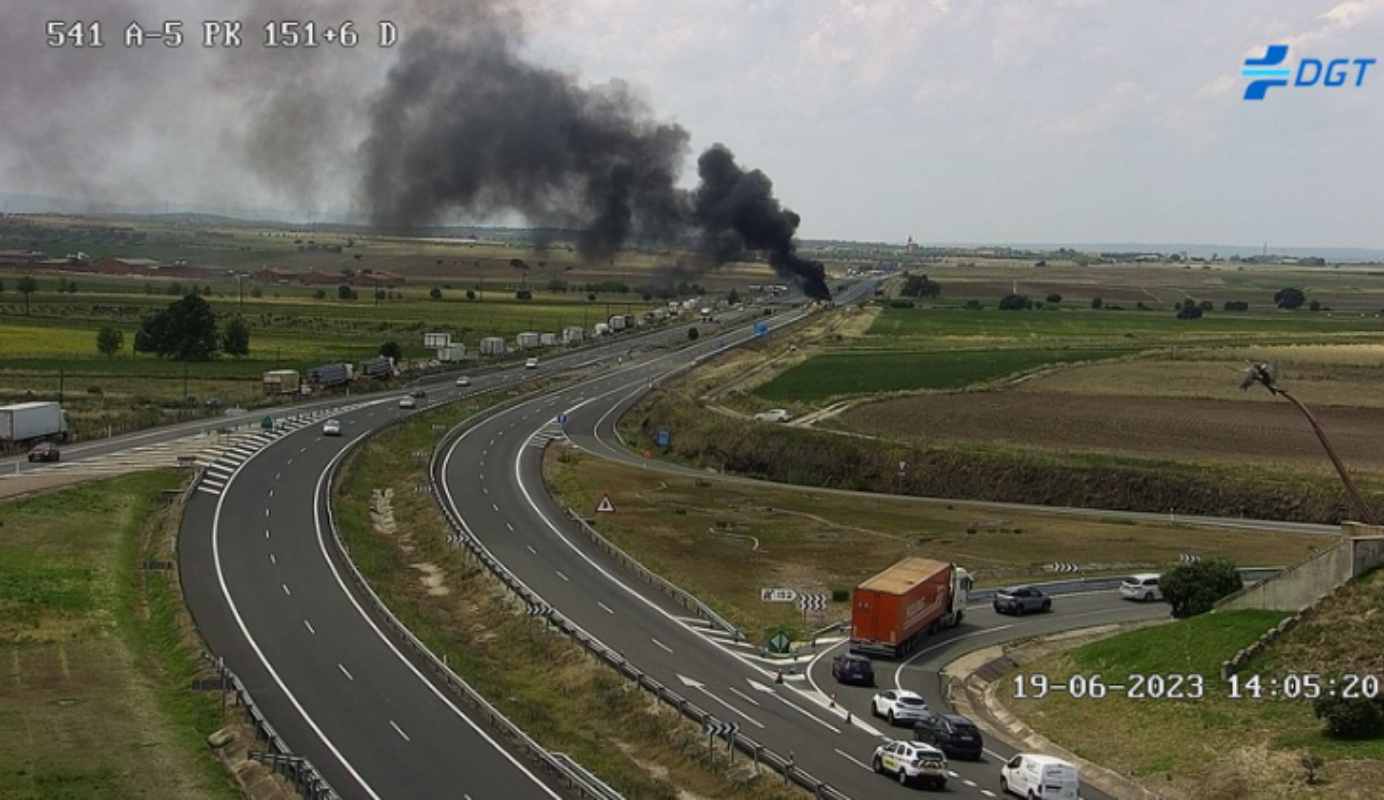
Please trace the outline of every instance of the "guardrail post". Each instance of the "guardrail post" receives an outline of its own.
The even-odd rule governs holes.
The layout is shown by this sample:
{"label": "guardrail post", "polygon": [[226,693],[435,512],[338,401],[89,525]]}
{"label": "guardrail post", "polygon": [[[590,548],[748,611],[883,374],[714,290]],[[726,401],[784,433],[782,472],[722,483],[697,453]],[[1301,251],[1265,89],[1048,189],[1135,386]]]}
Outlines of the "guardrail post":
{"label": "guardrail post", "polygon": [[788,756],[788,760],[784,767],[784,782],[785,786],[789,785],[791,774],[795,766],[795,754],[793,750],[789,750]]}

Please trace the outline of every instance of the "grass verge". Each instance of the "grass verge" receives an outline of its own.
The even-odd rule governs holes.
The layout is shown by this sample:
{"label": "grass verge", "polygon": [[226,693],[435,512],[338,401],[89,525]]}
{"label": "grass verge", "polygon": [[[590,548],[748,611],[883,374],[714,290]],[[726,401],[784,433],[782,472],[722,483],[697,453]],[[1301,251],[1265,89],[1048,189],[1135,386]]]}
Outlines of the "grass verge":
{"label": "grass verge", "polygon": [[522,613],[500,583],[446,543],[449,530],[433,499],[412,489],[426,478],[427,463],[411,454],[430,449],[436,438],[432,425],[450,426],[497,398],[455,404],[420,415],[369,440],[347,461],[334,498],[341,535],[349,543],[353,560],[383,600],[408,628],[519,726],[550,750],[566,752],[628,797],[687,800],[695,798],[781,798],[798,796],[766,778],[747,784],[730,780],[721,763],[708,760],[700,731],[672,711],[651,706],[650,699],[565,638],[549,632]]}
{"label": "grass verge", "polygon": [[168,559],[168,534],[177,528],[177,507],[164,504],[162,492],[180,487],[182,476],[169,470],[130,475],[18,500],[0,506],[0,660],[0,798],[239,798],[234,780],[208,750],[204,737],[222,725],[217,697],[189,689],[197,664],[196,650],[184,640],[179,619],[185,612],[172,572],[141,570],[145,558]]}

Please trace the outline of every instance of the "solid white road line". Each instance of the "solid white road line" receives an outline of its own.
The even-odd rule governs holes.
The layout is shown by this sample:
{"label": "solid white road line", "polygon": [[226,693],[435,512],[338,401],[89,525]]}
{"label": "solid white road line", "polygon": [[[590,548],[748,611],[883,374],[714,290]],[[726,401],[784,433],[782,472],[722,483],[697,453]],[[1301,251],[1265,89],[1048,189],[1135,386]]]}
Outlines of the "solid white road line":
{"label": "solid white road line", "polygon": [[597,605],[608,614],[611,615],[615,614],[614,610],[602,602],[597,601]]}
{"label": "solid white road line", "polygon": [[536,549],[531,545],[526,545],[526,549],[533,555],[537,555]]}
{"label": "solid white road line", "polygon": [[405,733],[395,721],[390,720],[389,723],[402,739],[407,742],[411,741],[410,737]]}
{"label": "solid white road line", "polygon": [[904,670],[915,661],[929,653],[948,646],[954,642],[966,639],[989,634],[1015,627],[1016,623],[988,628],[953,637],[923,649],[919,651],[899,665],[894,674],[895,687],[900,690],[904,689],[901,679]]}
{"label": "solid white road line", "polygon": [[759,707],[760,703],[741,691],[734,687],[728,687],[729,691],[741,699],[755,707]]}
{"label": "solid white road line", "polygon": [[869,766],[847,753],[838,748],[834,748],[834,752],[868,772],[873,772],[874,770]]}
{"label": "solid white road line", "polygon": [[303,621],[304,625],[309,632],[314,635],[317,633],[315,629],[309,620],[305,619]]}
{"label": "solid white road line", "polygon": [[655,638],[651,638],[651,642],[658,647],[670,654],[672,654],[674,651],[669,647]]}
{"label": "solid white road line", "polygon": [[342,664],[338,663],[337,665],[339,670],[345,675],[348,680],[354,681],[354,677]]}
{"label": "solid white road line", "polygon": [[291,591],[286,583],[281,584],[282,589],[286,596],[291,596]]}

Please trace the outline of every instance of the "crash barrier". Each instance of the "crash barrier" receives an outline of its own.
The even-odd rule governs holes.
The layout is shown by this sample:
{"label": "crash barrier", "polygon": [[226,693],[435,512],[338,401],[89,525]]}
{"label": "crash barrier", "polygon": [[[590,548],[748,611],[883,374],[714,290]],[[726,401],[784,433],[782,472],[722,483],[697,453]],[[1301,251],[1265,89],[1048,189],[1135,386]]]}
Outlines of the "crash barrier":
{"label": "crash barrier", "polygon": [[785,784],[795,784],[809,791],[820,800],[851,800],[848,796],[798,766],[792,754],[786,757],[738,731],[645,673],[624,657],[546,603],[503,564],[470,532],[448,503],[442,501],[443,495],[439,487],[442,455],[450,445],[474,420],[466,420],[452,429],[435,445],[429,474],[430,488],[453,532],[451,540],[454,545],[466,548],[473,557],[528,607],[531,616],[542,617],[548,625],[575,641],[591,654],[653,696],[656,701],[676,710],[706,730],[726,732],[709,734],[725,739],[730,752],[737,750],[750,759],[757,775],[760,764],[782,775]]}
{"label": "crash barrier", "polygon": [[223,691],[233,691],[239,704],[245,708],[253,724],[257,742],[266,742],[271,749],[267,751],[250,751],[250,757],[267,765],[275,772],[291,782],[300,795],[307,800],[340,800],[340,797],[308,759],[294,755],[263,714],[244,685],[231,669],[225,665],[223,659],[203,652],[203,658],[216,670]]}
{"label": "crash barrier", "polygon": [[608,555],[645,582],[655,587],[679,603],[682,607],[714,625],[738,641],[746,639],[743,632],[721,616],[695,596],[646,568],[642,564],[597,531],[568,506],[565,511],[589,540]]}
{"label": "crash barrier", "polygon": [[[347,567],[347,576],[356,586],[373,614],[393,637],[408,650],[413,660],[425,667],[449,689],[453,695],[461,697],[472,709],[480,713],[492,729],[500,731],[510,743],[517,745],[532,762],[542,765],[552,777],[560,781],[573,791],[575,797],[597,800],[623,800],[622,796],[578,766],[569,758],[555,756],[540,745],[496,708],[440,659],[399,620],[382,601],[349,557],[349,550],[340,537],[332,507],[331,498],[339,471],[347,453],[371,437],[361,437],[346,447],[332,464],[326,482],[327,496],[314,499],[326,506],[327,527],[341,561]],[[374,431],[371,436],[411,418],[405,417],[387,423]]]}

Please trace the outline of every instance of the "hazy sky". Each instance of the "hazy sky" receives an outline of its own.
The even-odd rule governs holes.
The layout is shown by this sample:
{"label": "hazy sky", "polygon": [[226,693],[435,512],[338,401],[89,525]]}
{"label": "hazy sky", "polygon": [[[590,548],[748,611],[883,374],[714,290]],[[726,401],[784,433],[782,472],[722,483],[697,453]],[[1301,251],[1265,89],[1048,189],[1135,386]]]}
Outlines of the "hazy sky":
{"label": "hazy sky", "polygon": [[[693,151],[724,141],[744,164],[767,171],[783,201],[802,215],[801,236],[899,241],[1162,241],[1384,247],[1380,209],[1384,194],[1384,66],[1375,65],[1360,88],[1273,89],[1261,103],[1242,102],[1241,61],[1270,43],[1290,43],[1290,58],[1384,57],[1384,1],[1224,0],[1205,2],[878,0],[566,0],[525,4],[530,56],[593,84],[623,78],[649,104],[656,119],[675,121],[691,131]],[[389,53],[320,53],[322,60],[231,81],[219,55],[186,49],[121,78],[139,89],[138,116],[109,126],[98,147],[110,157],[84,167],[83,191],[108,198],[117,185],[131,197],[274,207],[347,208],[353,179],[354,111],[383,76]],[[69,131],[102,124],[90,101],[119,54],[109,45],[91,74],[54,78],[56,54],[14,46],[23,37],[43,38],[33,20],[64,15],[62,2],[41,3],[42,13],[6,9],[0,47],[0,191],[49,193],[59,182],[25,155],[31,148],[69,149],[72,160],[92,159],[91,141]],[[230,169],[226,129],[242,130],[260,86],[293,80],[298,67],[333,76],[332,124],[320,126],[325,157],[298,193],[286,192],[255,169]],[[394,16],[407,36],[411,12],[370,10],[356,19]],[[239,13],[275,3],[202,4]],[[298,3],[328,20],[338,3]],[[169,171],[157,184],[146,180],[151,164]],[[261,147],[274,143],[262,130],[249,137]],[[158,4],[126,1],[129,8],[156,9]]]}

